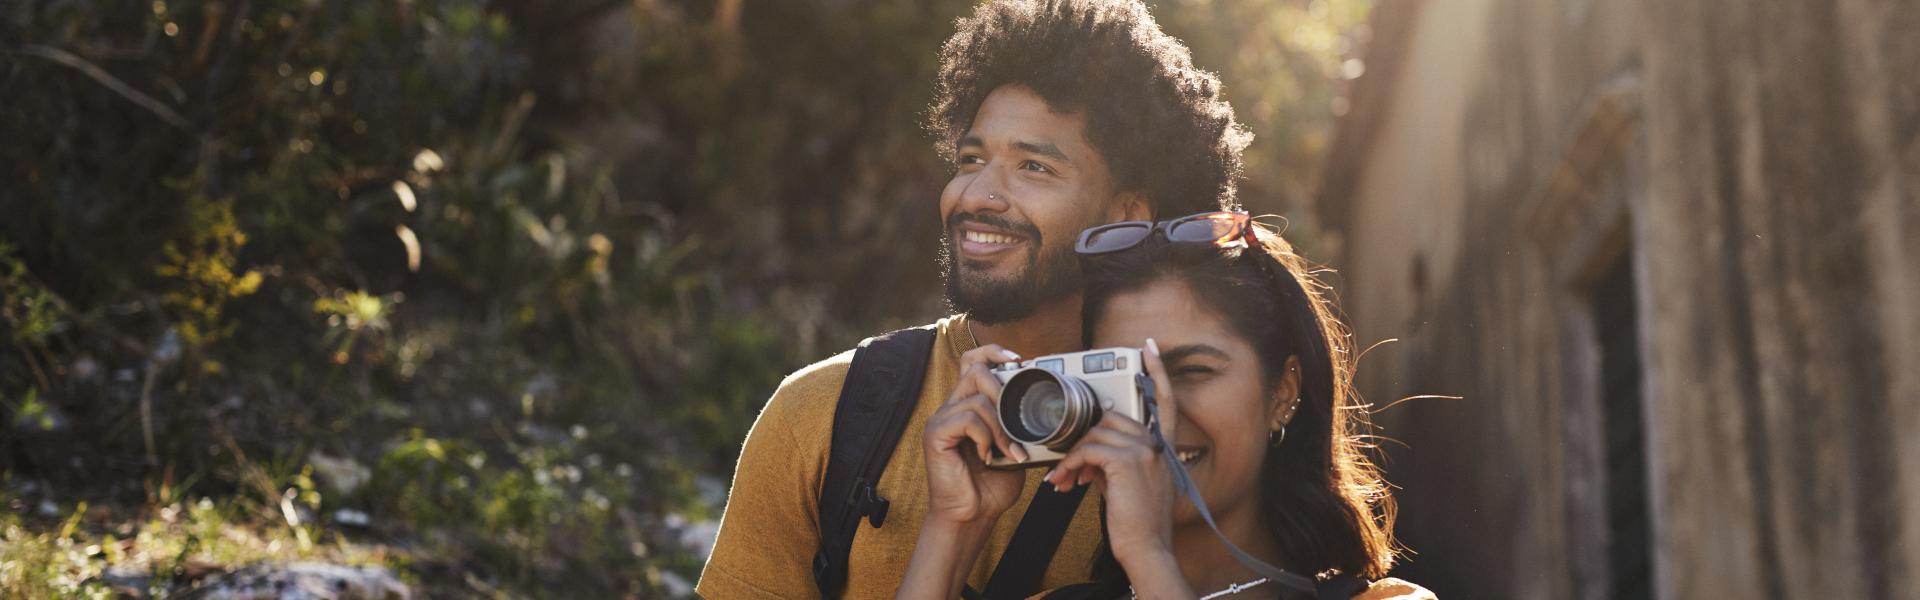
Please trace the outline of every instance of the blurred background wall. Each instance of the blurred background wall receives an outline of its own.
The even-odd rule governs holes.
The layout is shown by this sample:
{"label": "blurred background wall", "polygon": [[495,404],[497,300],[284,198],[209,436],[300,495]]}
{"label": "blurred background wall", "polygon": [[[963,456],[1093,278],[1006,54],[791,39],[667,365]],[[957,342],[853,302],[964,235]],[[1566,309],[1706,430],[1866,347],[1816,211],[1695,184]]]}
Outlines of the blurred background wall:
{"label": "blurred background wall", "polygon": [[1316,205],[1328,240],[1320,257],[1342,270],[1341,293],[1361,347],[1394,337],[1361,360],[1361,389],[1376,407],[1420,393],[1460,397],[1411,399],[1377,415],[1401,505],[1400,535],[1418,553],[1399,573],[1452,598],[1911,598],[1920,573],[1920,441],[1920,292],[1920,82],[1910,71],[1920,57],[1920,7],[1898,0],[1637,2],[1481,0],[1445,2],[1384,2],[1373,15],[1375,38],[1328,158]]}

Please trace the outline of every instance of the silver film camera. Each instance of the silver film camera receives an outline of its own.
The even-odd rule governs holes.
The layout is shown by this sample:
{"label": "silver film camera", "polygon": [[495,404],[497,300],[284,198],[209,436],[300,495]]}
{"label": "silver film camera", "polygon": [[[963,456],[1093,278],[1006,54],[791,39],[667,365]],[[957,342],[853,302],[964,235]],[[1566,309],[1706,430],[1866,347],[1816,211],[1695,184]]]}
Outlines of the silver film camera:
{"label": "silver film camera", "polygon": [[1021,445],[1031,459],[1023,463],[1010,457],[996,455],[989,467],[1004,469],[1021,469],[1056,463],[1108,411],[1147,422],[1147,390],[1153,385],[1145,375],[1139,349],[1116,347],[1044,356],[1023,362],[1002,364],[991,371],[1004,385],[998,407],[999,422],[1014,443]]}

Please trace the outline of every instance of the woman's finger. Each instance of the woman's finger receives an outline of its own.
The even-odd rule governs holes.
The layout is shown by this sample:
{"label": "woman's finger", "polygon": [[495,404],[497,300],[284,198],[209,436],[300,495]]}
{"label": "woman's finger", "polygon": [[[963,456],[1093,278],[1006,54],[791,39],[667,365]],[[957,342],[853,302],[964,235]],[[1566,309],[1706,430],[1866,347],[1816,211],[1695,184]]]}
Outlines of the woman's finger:
{"label": "woman's finger", "polygon": [[[981,393],[985,389],[991,389],[991,397],[998,397],[998,385],[981,388],[982,383],[998,383],[991,376],[989,364],[1019,359],[1017,355],[996,345],[988,345],[974,349],[962,354],[960,363],[961,373],[954,389],[947,398],[947,403],[952,403],[975,393]],[[970,377],[969,373],[977,364],[987,378]]]}
{"label": "woman's finger", "polygon": [[996,344],[986,344],[963,353],[960,359],[960,363],[963,368],[973,364],[989,364],[1020,361],[1019,355]]}
{"label": "woman's finger", "polygon": [[991,368],[985,364],[977,364],[966,367],[961,371],[960,377],[972,389],[979,393],[985,394],[991,401],[997,404],[1000,398],[1003,385],[999,379],[992,373]]}
{"label": "woman's finger", "polygon": [[[1075,448],[1067,454],[1070,459],[1081,447],[1092,445],[1118,448],[1137,449],[1141,455],[1149,458],[1156,451],[1153,437],[1144,425],[1130,417],[1115,413],[1106,413],[1076,444]],[[1058,485],[1084,484],[1094,480],[1099,475],[1074,461],[1063,460],[1045,479]]]}
{"label": "woman's finger", "polygon": [[1138,448],[1148,453],[1156,451],[1154,437],[1135,421],[1131,426],[1124,424],[1107,424],[1104,417],[1101,425],[1090,430],[1076,443],[1081,444],[1091,443],[1120,448]]}
{"label": "woman's finger", "polygon": [[1091,434],[1079,441],[1044,479],[1059,489],[1093,481],[1107,471],[1123,464],[1138,465],[1144,468],[1154,462],[1157,455],[1150,441],[1109,431],[1106,435],[1096,436]]}
{"label": "woman's finger", "polygon": [[983,464],[991,462],[992,458],[991,454],[995,443],[993,432],[994,428],[972,411],[966,411],[956,415],[956,420],[962,424],[965,437],[973,442],[976,454]]}
{"label": "woman's finger", "polygon": [[[992,429],[989,425],[980,423],[976,412],[969,407],[966,399],[960,399],[944,407],[928,420],[926,437],[929,451],[942,453],[958,449],[963,441],[972,441],[981,449],[991,448],[993,443]],[[977,400],[979,395],[969,396]]]}
{"label": "woman's finger", "polygon": [[1086,457],[1081,455],[1083,443],[1079,443],[1072,449],[1043,476],[1044,482],[1055,487],[1056,491],[1064,491],[1071,484],[1079,479],[1080,470],[1087,467]]}
{"label": "woman's finger", "polygon": [[1089,430],[1088,434],[1105,429],[1129,435],[1138,435],[1151,437],[1149,430],[1137,418],[1115,412],[1103,412],[1096,424]]}
{"label": "woman's finger", "polygon": [[961,439],[965,439],[964,425],[955,417],[965,411],[952,407],[943,407],[940,411],[928,419],[925,436],[928,453],[942,453],[953,449]]}
{"label": "woman's finger", "polygon": [[1080,452],[1081,448],[1077,446],[1064,457],[1047,473],[1043,477],[1043,482],[1054,487],[1056,492],[1065,492],[1073,484],[1079,480],[1081,468],[1092,468],[1087,457]]}
{"label": "woman's finger", "polygon": [[982,394],[975,394],[958,402],[956,407],[967,411],[986,424],[993,437],[993,447],[998,448],[1000,452],[1024,463],[1030,458],[1024,449],[1013,442],[999,422],[997,404]]}
{"label": "woman's finger", "polygon": [[1099,443],[1093,443],[1083,440],[1061,460],[1047,480],[1055,486],[1056,490],[1064,492],[1069,488],[1087,481],[1094,476],[1096,472],[1102,472],[1125,459],[1128,453],[1118,448]]}

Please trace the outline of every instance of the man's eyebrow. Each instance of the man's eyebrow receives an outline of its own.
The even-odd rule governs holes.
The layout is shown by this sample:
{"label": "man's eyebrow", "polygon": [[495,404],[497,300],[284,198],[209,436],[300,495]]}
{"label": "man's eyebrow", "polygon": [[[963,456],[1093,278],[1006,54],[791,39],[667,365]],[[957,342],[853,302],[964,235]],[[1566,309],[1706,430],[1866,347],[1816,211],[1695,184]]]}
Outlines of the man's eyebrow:
{"label": "man's eyebrow", "polygon": [[955,143],[955,148],[958,149],[970,146],[984,146],[984,142],[980,137],[972,135],[968,135],[958,139]]}
{"label": "man's eyebrow", "polygon": [[1162,353],[1162,359],[1164,363],[1173,363],[1194,355],[1208,355],[1224,361],[1230,360],[1230,356],[1225,352],[1213,346],[1205,344],[1190,344],[1176,347]]}
{"label": "man's eyebrow", "polygon": [[1069,164],[1073,163],[1056,145],[1049,143],[1039,143],[1023,141],[1014,142],[1014,147],[1021,150],[1057,160]]}

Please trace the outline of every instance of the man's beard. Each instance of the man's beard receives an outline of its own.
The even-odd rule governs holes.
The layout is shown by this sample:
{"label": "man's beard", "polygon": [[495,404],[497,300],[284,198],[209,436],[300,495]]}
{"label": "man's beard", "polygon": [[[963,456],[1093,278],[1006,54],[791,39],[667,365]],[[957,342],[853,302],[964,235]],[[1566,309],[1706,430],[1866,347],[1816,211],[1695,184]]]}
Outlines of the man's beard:
{"label": "man's beard", "polygon": [[[1082,278],[1077,257],[1069,245],[1048,249],[1039,230],[1031,224],[1013,222],[996,216],[956,213],[948,220],[945,239],[940,256],[945,283],[947,302],[954,311],[967,313],[970,319],[985,324],[1002,323],[1021,319],[1031,315],[1041,305],[1066,298],[1080,291]],[[980,261],[970,261],[960,256],[957,249],[958,225],[966,221],[974,221],[1017,233],[1026,237],[1025,263],[1017,275],[1010,278],[995,277],[982,272],[989,266]]]}

